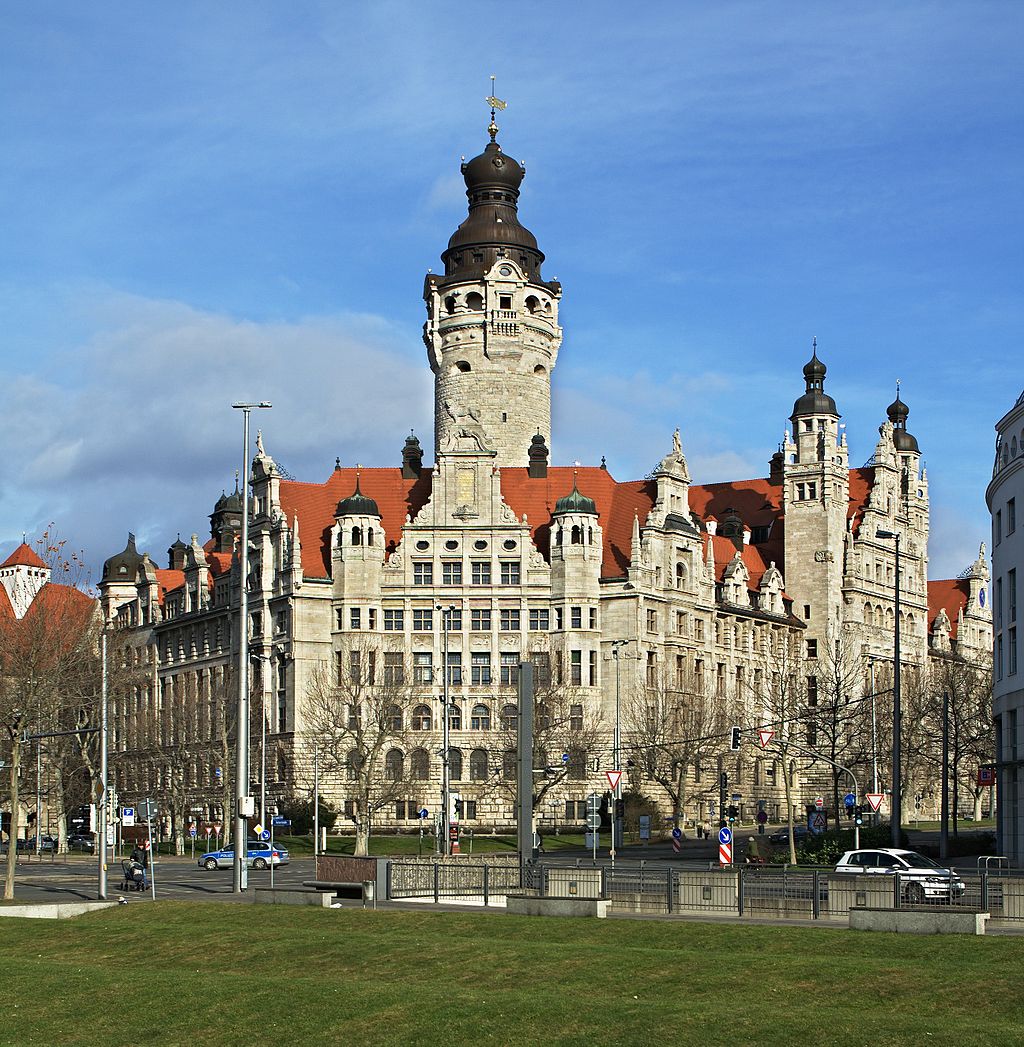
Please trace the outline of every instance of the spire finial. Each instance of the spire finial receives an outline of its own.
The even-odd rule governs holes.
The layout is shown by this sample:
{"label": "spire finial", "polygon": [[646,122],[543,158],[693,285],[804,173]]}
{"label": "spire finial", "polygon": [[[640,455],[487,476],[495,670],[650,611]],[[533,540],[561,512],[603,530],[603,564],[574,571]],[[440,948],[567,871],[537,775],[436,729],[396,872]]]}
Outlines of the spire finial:
{"label": "spire finial", "polygon": [[237,468],[235,471],[235,493],[239,492],[240,471]]}
{"label": "spire finial", "polygon": [[898,377],[896,380],[896,399],[899,400],[900,396],[900,391],[901,381]]}
{"label": "spire finial", "polygon": [[336,470],[340,470],[340,456],[336,456],[335,464],[335,468]]}
{"label": "spire finial", "polygon": [[816,336],[812,336],[812,355],[816,357],[816,353],[817,343]]}
{"label": "spire finial", "polygon": [[488,131],[492,143],[496,141],[496,136],[499,129],[495,121],[496,111],[502,111],[508,106],[506,102],[495,96],[495,75],[490,75],[491,87],[491,93],[485,100],[490,107],[490,122],[488,126]]}

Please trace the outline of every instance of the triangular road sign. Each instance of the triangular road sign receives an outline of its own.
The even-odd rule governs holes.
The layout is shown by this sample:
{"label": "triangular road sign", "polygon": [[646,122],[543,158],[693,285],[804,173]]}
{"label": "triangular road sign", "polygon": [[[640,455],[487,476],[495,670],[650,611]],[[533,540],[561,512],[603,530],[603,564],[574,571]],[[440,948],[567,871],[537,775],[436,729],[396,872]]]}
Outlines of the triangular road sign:
{"label": "triangular road sign", "polygon": [[869,793],[864,795],[874,812],[878,813],[885,794],[875,794]]}
{"label": "triangular road sign", "polygon": [[621,770],[610,770],[605,773],[611,789],[614,793],[618,788],[622,774]]}
{"label": "triangular road sign", "polygon": [[760,729],[758,732],[759,741],[762,748],[766,748],[769,743],[774,736],[775,732],[773,729]]}

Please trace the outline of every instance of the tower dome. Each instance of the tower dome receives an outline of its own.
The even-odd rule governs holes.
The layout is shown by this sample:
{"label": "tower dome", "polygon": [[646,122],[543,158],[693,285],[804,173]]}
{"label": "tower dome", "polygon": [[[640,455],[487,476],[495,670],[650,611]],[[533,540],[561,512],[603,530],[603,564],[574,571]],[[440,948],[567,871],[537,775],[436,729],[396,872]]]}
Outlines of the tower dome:
{"label": "tower dome", "polygon": [[823,391],[823,384],[827,369],[825,365],[816,355],[816,337],[813,342],[812,358],[804,365],[803,372],[805,379],[805,393],[796,400],[791,418],[809,415],[830,415],[840,417],[834,399]]}
{"label": "tower dome", "polygon": [[355,491],[337,504],[336,517],[349,516],[373,516],[379,519],[381,515],[376,501],[362,493],[360,487],[360,480],[357,473]]}
{"label": "tower dome", "polygon": [[572,493],[557,500],[553,516],[568,513],[598,515],[595,501],[582,494],[578,490],[575,477]]}
{"label": "tower dome", "polygon": [[134,582],[138,568],[142,561],[142,556],[137,552],[135,535],[129,532],[125,549],[106,560],[103,565],[101,578],[105,581],[114,581],[118,580]]}
{"label": "tower dome", "polygon": [[897,452],[920,453],[918,443],[915,437],[907,431],[906,425],[909,414],[909,408],[901,399],[897,390],[896,400],[887,407],[887,416],[893,427],[893,443]]}

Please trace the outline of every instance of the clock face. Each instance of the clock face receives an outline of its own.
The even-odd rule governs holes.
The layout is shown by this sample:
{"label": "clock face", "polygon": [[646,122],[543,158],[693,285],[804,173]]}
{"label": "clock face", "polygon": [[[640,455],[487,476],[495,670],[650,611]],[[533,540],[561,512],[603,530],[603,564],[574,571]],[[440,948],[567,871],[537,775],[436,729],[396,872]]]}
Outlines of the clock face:
{"label": "clock face", "polygon": [[986,602],[986,591],[983,587],[979,592],[979,603],[981,607],[984,607]]}

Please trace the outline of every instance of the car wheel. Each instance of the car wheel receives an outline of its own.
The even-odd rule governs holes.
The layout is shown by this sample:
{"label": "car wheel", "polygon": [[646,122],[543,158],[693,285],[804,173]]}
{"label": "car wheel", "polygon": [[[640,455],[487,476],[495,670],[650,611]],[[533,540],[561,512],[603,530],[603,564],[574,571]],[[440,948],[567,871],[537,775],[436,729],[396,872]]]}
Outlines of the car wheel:
{"label": "car wheel", "polygon": [[218,868],[218,864],[216,860],[212,858],[208,858],[204,863],[204,868],[209,871],[215,870]]}
{"label": "car wheel", "polygon": [[907,885],[906,892],[908,900],[913,904],[922,904],[925,900],[925,892],[922,884],[912,883]]}
{"label": "car wheel", "polygon": [[263,857],[258,857],[253,860],[253,868],[259,870],[263,870],[267,868],[267,862]]}

